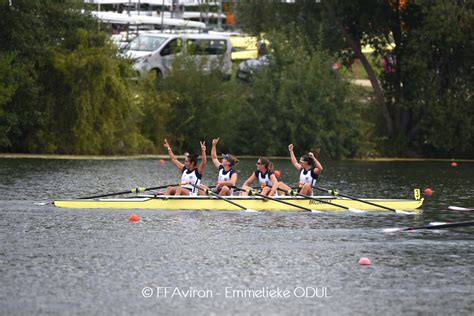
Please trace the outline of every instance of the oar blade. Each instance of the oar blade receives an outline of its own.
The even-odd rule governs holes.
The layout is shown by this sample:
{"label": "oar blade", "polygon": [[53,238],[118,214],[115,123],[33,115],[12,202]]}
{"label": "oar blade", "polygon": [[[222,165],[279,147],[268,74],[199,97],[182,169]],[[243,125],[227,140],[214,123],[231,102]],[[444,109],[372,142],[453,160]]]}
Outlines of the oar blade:
{"label": "oar blade", "polygon": [[474,211],[474,208],[467,208],[456,206],[449,206],[448,209],[458,211]]}
{"label": "oar blade", "polygon": [[34,205],[39,205],[41,206],[51,204],[54,202],[48,201],[46,202],[34,202]]}
{"label": "oar blade", "polygon": [[424,226],[411,227],[401,228],[389,228],[382,230],[385,232],[409,231],[424,230],[434,230],[452,228],[474,226],[474,221],[466,221],[462,222],[454,222],[450,223],[444,222],[430,222],[428,225]]}
{"label": "oar blade", "polygon": [[416,214],[416,212],[412,212],[399,210],[395,210],[395,213],[399,214],[408,215],[412,215]]}
{"label": "oar blade", "polygon": [[429,225],[432,226],[436,226],[450,224],[447,222],[430,222]]}
{"label": "oar blade", "polygon": [[392,233],[402,231],[406,229],[404,228],[387,228],[383,229],[383,232],[386,233]]}
{"label": "oar blade", "polygon": [[362,210],[354,208],[349,208],[347,209],[349,212],[356,213],[360,213],[358,214],[363,213],[367,213],[363,210]]}
{"label": "oar blade", "polygon": [[251,209],[245,209],[244,212],[249,213],[258,213],[258,211]]}

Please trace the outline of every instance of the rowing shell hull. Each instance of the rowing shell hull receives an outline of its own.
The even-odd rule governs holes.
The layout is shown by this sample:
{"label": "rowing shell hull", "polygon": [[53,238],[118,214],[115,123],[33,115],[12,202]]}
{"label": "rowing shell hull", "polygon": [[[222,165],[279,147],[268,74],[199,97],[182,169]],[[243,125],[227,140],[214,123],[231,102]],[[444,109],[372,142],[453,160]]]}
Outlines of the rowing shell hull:
{"label": "rowing shell hull", "polygon": [[[243,210],[223,200],[212,197],[185,197],[181,196],[179,197],[137,198],[115,199],[81,200],[57,200],[53,202],[56,207],[67,208],[104,209],[146,209],[169,210],[201,210],[228,211]],[[248,209],[260,211],[302,211],[302,209],[284,204],[280,202],[269,200],[265,200],[259,197],[239,197],[228,197],[228,199]],[[423,203],[423,199],[418,200],[400,199],[363,199],[395,210],[416,211]],[[292,197],[279,197],[280,200],[301,206],[312,210],[323,211],[346,211],[345,209],[306,198]],[[344,198],[330,198],[326,197],[316,197],[325,201],[346,207],[370,211],[386,211],[385,209],[357,201]]]}

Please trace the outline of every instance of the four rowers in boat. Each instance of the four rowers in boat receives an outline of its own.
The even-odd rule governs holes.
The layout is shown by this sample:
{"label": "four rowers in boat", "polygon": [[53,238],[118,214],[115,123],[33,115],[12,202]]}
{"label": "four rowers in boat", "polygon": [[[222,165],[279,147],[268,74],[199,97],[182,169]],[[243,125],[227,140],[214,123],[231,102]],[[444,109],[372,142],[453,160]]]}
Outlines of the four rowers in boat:
{"label": "four rowers in boat", "polygon": [[[182,173],[181,182],[179,188],[168,187],[165,194],[170,195],[204,195],[205,191],[208,187],[201,184],[202,175],[206,165],[206,149],[205,142],[201,142],[202,159],[199,167],[196,167],[198,155],[194,154],[187,154],[184,165],[178,161],[172,151],[166,139],[163,147],[167,148],[171,160]],[[269,196],[278,195],[278,190],[282,191],[283,195],[291,189],[287,184],[278,181],[273,169],[273,165],[266,157],[260,157],[256,164],[257,170],[243,183],[241,195],[248,195],[248,190],[252,190],[251,184],[257,179],[261,188],[261,194]],[[218,170],[218,181],[213,191],[221,196],[232,195],[232,189],[237,183],[237,173],[233,168],[239,161],[233,156],[228,154],[223,156],[222,161],[217,158],[217,153],[216,146],[219,141],[219,138],[212,140],[211,156],[213,163]],[[312,188],[316,183],[317,179],[323,168],[321,164],[311,152],[302,156],[298,162],[294,154],[294,147],[291,143],[288,147],[292,164],[300,172],[300,176],[298,186],[298,192],[305,195],[312,195]]]}

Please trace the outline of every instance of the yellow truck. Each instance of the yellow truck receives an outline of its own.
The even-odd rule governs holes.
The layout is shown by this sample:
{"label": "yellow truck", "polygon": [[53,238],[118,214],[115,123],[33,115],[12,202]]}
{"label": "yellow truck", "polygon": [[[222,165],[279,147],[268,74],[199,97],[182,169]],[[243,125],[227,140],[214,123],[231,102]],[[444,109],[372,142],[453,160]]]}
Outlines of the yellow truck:
{"label": "yellow truck", "polygon": [[232,35],[229,37],[232,44],[232,48],[231,59],[232,61],[237,60],[243,60],[254,59],[258,58],[257,43],[257,37],[244,35]]}

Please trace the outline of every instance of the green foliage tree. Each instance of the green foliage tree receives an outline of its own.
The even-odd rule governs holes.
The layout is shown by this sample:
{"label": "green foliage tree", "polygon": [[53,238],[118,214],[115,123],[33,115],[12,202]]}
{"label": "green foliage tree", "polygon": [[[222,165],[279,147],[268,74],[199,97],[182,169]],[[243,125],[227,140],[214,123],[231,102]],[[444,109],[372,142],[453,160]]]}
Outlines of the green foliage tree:
{"label": "green foliage tree", "polygon": [[14,56],[12,53],[0,53],[0,147],[4,146],[8,146],[10,143],[7,137],[8,129],[10,124],[8,115],[3,109],[6,103],[9,102],[15,91],[17,87],[14,76],[15,70],[12,63]]}
{"label": "green foliage tree", "polygon": [[165,112],[167,127],[168,141],[176,147],[176,152],[193,151],[198,152],[199,141],[212,139],[220,136],[222,140],[222,149],[238,150],[235,140],[237,138],[238,128],[236,124],[235,116],[240,114],[240,109],[245,100],[245,95],[235,81],[223,81],[223,75],[217,68],[210,72],[203,71],[206,62],[199,64],[184,56],[175,58],[171,74],[160,82],[157,88],[157,92],[162,100],[165,100]]}
{"label": "green foliage tree", "polygon": [[46,98],[55,101],[48,105],[47,113],[50,124],[47,130],[38,130],[38,138],[35,143],[40,145],[43,150],[65,153],[88,154],[125,154],[145,151],[151,144],[142,137],[138,128],[138,123],[141,118],[141,111],[138,104],[132,101],[131,93],[127,81],[127,66],[126,62],[115,57],[115,50],[106,44],[106,35],[102,33],[88,32],[83,29],[77,29],[67,35],[66,49],[53,55],[51,67],[47,73],[49,77],[45,89],[47,93]]}
{"label": "green foliage tree", "polygon": [[[465,108],[471,103],[470,98],[472,82],[467,73],[472,73],[472,27],[474,18],[472,1],[447,0],[438,2],[389,0],[349,1],[336,0],[332,1],[298,1],[294,3],[243,1],[239,3],[238,21],[245,28],[254,33],[277,30],[289,33],[296,26],[308,39],[307,45],[314,47],[322,43],[323,47],[350,64],[354,58],[360,59],[372,84],[377,112],[377,125],[381,138],[387,141],[381,143],[383,152],[391,154],[458,155],[472,156],[472,150],[465,146],[456,146],[456,150],[446,143],[446,138],[456,138],[461,134],[466,145],[472,143],[472,134],[468,128],[458,128],[469,122],[458,113],[471,113]],[[361,49],[367,43],[375,49],[374,56],[389,57],[395,62],[391,66],[392,70],[378,78]],[[442,130],[437,122],[442,122],[445,117],[453,127],[448,129],[449,134],[435,136],[436,132]],[[439,98],[440,94],[447,95],[446,91],[453,91],[455,85],[457,91],[455,96]],[[446,109],[437,109],[437,104],[452,104],[454,99],[458,101]],[[389,48],[388,43],[394,43],[396,48]],[[445,89],[447,81],[451,84],[449,89]],[[423,112],[419,109],[421,104],[425,104]],[[425,57],[431,60],[428,64]],[[433,107],[433,111],[426,110]]]}
{"label": "green foliage tree", "polygon": [[412,109],[413,113],[408,119],[416,123],[410,125],[408,140],[422,150],[424,154],[439,156],[457,156],[474,157],[474,113],[473,98],[474,76],[473,72],[474,44],[473,28],[474,24],[474,7],[471,2],[456,1],[443,1],[427,4],[417,0],[413,5],[412,10],[416,10],[417,18],[409,21],[404,50],[404,54],[409,57],[401,60],[403,72],[403,106]]}
{"label": "green foliage tree", "polygon": [[325,155],[332,157],[357,156],[371,147],[363,135],[368,126],[361,120],[361,105],[353,98],[352,88],[338,73],[332,70],[333,59],[322,50],[309,48],[305,45],[306,38],[295,33],[291,38],[276,34],[269,36],[272,51],[270,64],[258,71],[251,85],[251,96],[247,105],[242,111],[242,116],[239,122],[242,126],[244,143],[242,151],[252,153],[256,152],[269,155],[287,155],[287,144],[292,143],[303,151],[322,147]]}
{"label": "green foliage tree", "polygon": [[80,3],[76,1],[30,1],[16,0],[11,7],[7,3],[0,11],[0,38],[2,45],[0,53],[15,53],[11,63],[14,70],[14,83],[16,90],[3,107],[5,119],[0,120],[0,130],[4,131],[0,149],[9,151],[90,154],[132,153],[149,149],[151,144],[142,137],[137,126],[143,114],[140,109],[132,99],[127,77],[130,65],[116,57],[116,49],[111,46],[106,35],[98,31],[97,24],[91,17],[79,11]]}

